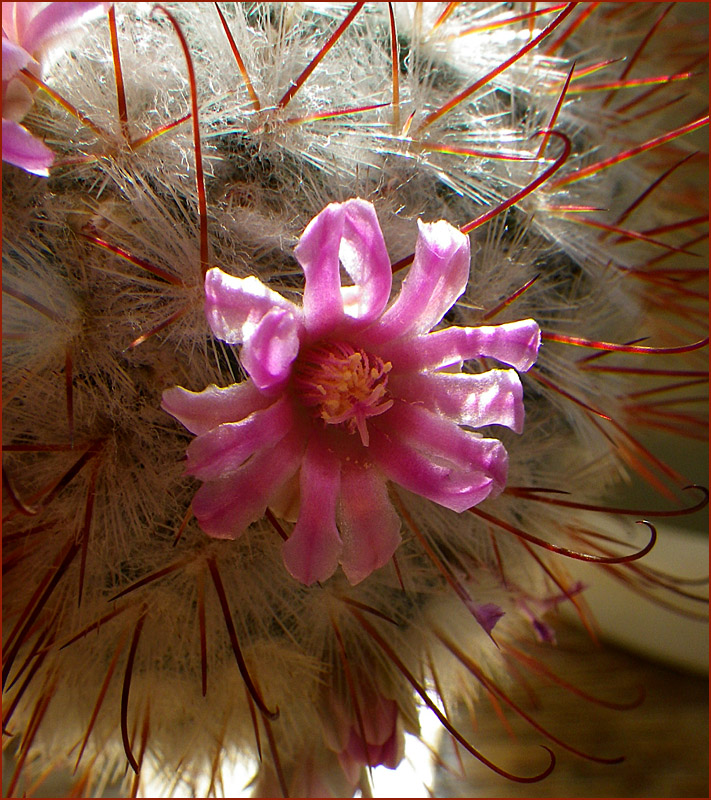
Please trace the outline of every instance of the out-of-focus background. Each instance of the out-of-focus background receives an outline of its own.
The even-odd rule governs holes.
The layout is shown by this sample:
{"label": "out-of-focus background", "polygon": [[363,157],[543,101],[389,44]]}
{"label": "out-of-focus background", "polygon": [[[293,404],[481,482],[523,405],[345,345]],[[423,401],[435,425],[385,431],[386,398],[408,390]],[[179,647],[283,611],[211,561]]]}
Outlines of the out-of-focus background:
{"label": "out-of-focus background", "polygon": [[[439,797],[709,797],[708,677],[691,674],[611,646],[596,649],[579,627],[567,626],[557,631],[559,641],[553,662],[561,675],[603,698],[621,701],[634,698],[639,686],[643,686],[647,696],[639,708],[623,711],[610,710],[571,696],[568,692],[550,686],[534,688],[541,704],[537,718],[564,741],[591,754],[606,757],[626,756],[620,765],[597,764],[580,758],[552,745],[557,757],[556,769],[543,783],[517,784],[502,779],[471,758],[463,758],[466,780],[462,782],[456,753],[448,740],[440,749],[447,768],[438,770],[434,790]],[[491,706],[483,701],[475,725],[462,728],[494,762],[519,774],[531,774],[546,761],[538,745],[547,741],[528,726],[519,724],[508,714],[514,733],[508,734]]]}

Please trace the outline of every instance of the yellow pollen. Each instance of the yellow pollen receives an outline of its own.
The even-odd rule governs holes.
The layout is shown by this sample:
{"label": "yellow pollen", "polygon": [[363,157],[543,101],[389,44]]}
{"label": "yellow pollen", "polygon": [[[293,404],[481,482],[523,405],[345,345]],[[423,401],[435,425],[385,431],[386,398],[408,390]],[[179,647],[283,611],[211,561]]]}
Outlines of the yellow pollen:
{"label": "yellow pollen", "polygon": [[328,424],[345,426],[349,433],[359,432],[363,444],[367,447],[369,438],[365,419],[384,413],[393,405],[386,388],[388,374],[392,367],[390,363],[343,342],[320,343],[299,355],[294,368],[293,386],[303,404],[313,409],[316,416]]}

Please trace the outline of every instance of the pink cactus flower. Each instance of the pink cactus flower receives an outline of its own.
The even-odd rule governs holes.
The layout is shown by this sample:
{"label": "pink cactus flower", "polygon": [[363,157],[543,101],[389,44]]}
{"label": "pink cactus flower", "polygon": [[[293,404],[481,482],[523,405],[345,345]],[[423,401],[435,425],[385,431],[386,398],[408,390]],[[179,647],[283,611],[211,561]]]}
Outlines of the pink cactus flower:
{"label": "pink cactus flower", "polygon": [[339,762],[348,782],[355,787],[360,777],[361,768],[365,766],[375,767],[382,765],[392,769],[398,766],[404,755],[405,742],[403,726],[397,703],[381,694],[378,690],[369,685],[365,678],[361,677],[357,682],[358,712],[349,703],[348,708],[336,695],[331,695],[328,705],[330,717],[325,726],[328,746],[337,753]]}
{"label": "pink cactus flower", "polygon": [[43,57],[60,35],[77,26],[99,10],[108,8],[111,3],[85,2],[3,2],[2,7],[2,159],[31,173],[46,177],[55,157],[50,149],[20,124],[32,106],[36,87],[21,76],[20,71],[24,68],[39,76]]}
{"label": "pink cactus flower", "polygon": [[[353,585],[389,561],[400,542],[400,520],[388,497],[388,480],[459,513],[502,491],[507,478],[507,454],[501,442],[469,429],[500,423],[520,433],[523,423],[522,387],[515,369],[497,369],[476,373],[460,372],[462,362],[486,355],[523,372],[535,362],[540,341],[539,326],[532,320],[480,327],[448,327],[434,330],[465,288],[470,275],[469,239],[446,221],[420,224],[414,259],[397,296],[391,301],[392,269],[373,205],[361,199],[326,206],[308,225],[294,252],[306,275],[302,306],[291,302],[253,277],[235,278],[214,267],[205,278],[207,320],[216,337],[231,345],[241,344],[241,362],[251,379],[225,388],[210,386],[199,394],[176,386],[163,393],[163,407],[197,436],[187,450],[187,472],[205,482],[193,500],[193,511],[204,532],[216,538],[236,538],[269,507],[276,513],[290,507],[298,510],[295,525],[282,551],[286,567],[295,578],[307,585],[330,578],[339,564]],[[341,265],[353,283],[341,285]]]}

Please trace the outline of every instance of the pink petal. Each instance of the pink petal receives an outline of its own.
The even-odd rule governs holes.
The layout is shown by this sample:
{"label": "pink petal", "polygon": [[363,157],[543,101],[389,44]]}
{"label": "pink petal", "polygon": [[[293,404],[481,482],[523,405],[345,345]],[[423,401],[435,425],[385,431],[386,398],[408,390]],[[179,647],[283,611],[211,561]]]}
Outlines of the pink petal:
{"label": "pink petal", "polygon": [[397,702],[378,693],[373,697],[369,697],[370,692],[366,692],[366,697],[360,700],[361,711],[368,711],[363,716],[363,727],[367,742],[377,746],[384,745],[391,737],[397,726],[398,712]]}
{"label": "pink petal", "polygon": [[465,289],[469,277],[470,257],[470,247],[468,238],[444,220],[425,224],[418,220],[419,231],[413,264],[404,280],[397,298],[383,315],[380,322],[366,333],[373,343],[381,343],[406,335],[425,333],[438,323]]}
{"label": "pink petal", "polygon": [[282,309],[291,313],[297,321],[300,316],[299,308],[279,294],[268,287],[255,277],[239,278],[230,275],[217,268],[211,268],[205,276],[206,314],[209,325],[217,338],[230,344],[240,344],[252,335],[263,317],[274,308]]}
{"label": "pink petal", "polygon": [[337,568],[342,545],[336,524],[336,507],[340,483],[340,460],[336,454],[323,444],[317,436],[313,435],[307,447],[302,464],[300,476],[301,504],[297,523],[283,547],[283,556],[286,567],[292,576],[306,585],[329,578]]}
{"label": "pink petal", "polygon": [[[390,410],[372,425],[369,452],[375,462],[389,479],[409,490],[455,511],[460,512],[478,504],[489,495],[494,496],[504,488],[507,474],[508,459],[505,447],[497,440],[484,438],[460,428],[454,423],[438,417],[419,406],[396,402]],[[381,420],[387,420],[387,433],[383,427]]]}
{"label": "pink petal", "polygon": [[20,43],[31,53],[35,54],[46,46],[55,37],[69,30],[78,26],[93,15],[98,15],[101,11],[105,11],[110,4],[98,2],[52,2],[36,14],[23,31],[18,30],[20,37]]}
{"label": "pink petal", "polygon": [[272,495],[297,472],[303,453],[303,435],[294,429],[273,448],[263,448],[233,474],[204,484],[197,492],[193,500],[192,509],[203,531],[214,538],[234,539],[241,535],[249,524],[263,517]]}
{"label": "pink petal", "polygon": [[1,6],[2,20],[2,30],[3,38],[10,38],[16,41],[17,39],[16,35],[15,16],[15,8],[18,3],[12,2],[2,2]]}
{"label": "pink petal", "polygon": [[410,443],[420,451],[433,457],[438,463],[447,462],[459,468],[475,472],[479,470],[493,480],[493,496],[498,495],[505,485],[507,476],[508,457],[500,440],[484,438],[478,433],[464,430],[457,425],[426,410],[421,405],[396,402],[388,413],[388,425],[394,432],[396,436]]}
{"label": "pink petal", "polygon": [[[348,761],[352,761],[362,766],[364,765],[377,766],[383,764],[383,745],[368,743],[366,752],[366,746],[357,730],[353,727],[350,732],[350,736],[346,752],[343,754]],[[364,716],[368,713],[367,709],[361,712]]]}
{"label": "pink petal", "polygon": [[444,372],[392,374],[388,386],[393,394],[403,400],[413,403],[421,403],[426,408],[457,423],[476,428],[492,424],[505,425],[518,433],[522,432],[525,412],[522,399],[523,391],[519,377],[514,370],[490,370],[480,374],[448,373]]}
{"label": "pink petal", "polygon": [[6,36],[16,43],[20,43],[31,20],[48,4],[44,2],[2,2],[2,21],[3,35]]}
{"label": "pink petal", "polygon": [[12,78],[33,59],[30,53],[20,46],[3,37],[2,40],[2,81],[7,82]]}
{"label": "pink petal", "polygon": [[265,314],[252,334],[246,338],[241,354],[242,364],[258,388],[274,392],[281,388],[290,375],[292,364],[298,354],[300,342],[299,338],[300,326],[291,312],[280,308],[272,308]]}
{"label": "pink petal", "polygon": [[250,380],[223,388],[211,385],[201,392],[192,392],[177,386],[163,391],[161,407],[181,422],[187,429],[196,434],[202,434],[224,423],[238,422],[256,411],[266,408],[273,403],[273,399],[259,392]]}
{"label": "pink petal", "polygon": [[295,421],[290,399],[283,397],[267,409],[255,411],[240,422],[225,423],[195,438],[187,450],[187,465],[186,472],[204,481],[212,480],[236,471],[244,462],[258,450],[276,445],[288,432]]}
{"label": "pink petal", "polygon": [[351,584],[355,585],[388,562],[401,542],[401,522],[388,497],[384,477],[374,467],[348,466],[342,470],[340,502],[338,510],[338,526],[343,542],[341,561],[342,568]]}
{"label": "pink petal", "polygon": [[400,730],[395,729],[387,741],[382,745],[380,755],[380,764],[392,769],[396,768],[400,763],[404,756],[404,737]]}
{"label": "pink petal", "polygon": [[[351,757],[347,749],[337,753],[338,761],[348,783],[353,789],[353,793],[358,785],[361,773],[362,764]],[[314,795],[313,796],[319,797],[322,795]],[[327,794],[323,797],[331,796]]]}
{"label": "pink petal", "polygon": [[449,327],[425,335],[390,343],[382,348],[381,357],[391,361],[395,369],[399,371],[437,369],[459,364],[465,360],[484,356],[491,357],[520,371],[527,371],[536,361],[540,344],[540,329],[534,320],[528,319],[499,325],[468,328],[460,327]]}
{"label": "pink petal", "polygon": [[51,150],[22,126],[14,121],[2,119],[2,160],[8,163],[19,167],[30,173],[45,177],[49,175],[49,167],[53,164],[54,156]]}
{"label": "pink petal", "polygon": [[[401,761],[403,753],[404,738],[398,724],[398,708],[396,702],[378,695],[374,697],[360,697],[358,701],[363,725],[362,731],[357,720],[351,720],[347,745],[342,754],[346,763],[353,761],[361,765],[377,766],[382,764],[393,769]],[[362,738],[365,733],[365,742]]]}
{"label": "pink petal", "polygon": [[[26,85],[21,76],[19,76],[3,84],[3,89],[2,112],[3,120],[10,120],[18,123],[22,122],[34,105],[34,91]],[[29,69],[34,72],[37,65],[34,61],[29,65]]]}
{"label": "pink petal", "polygon": [[293,361],[298,353],[300,337],[302,332],[301,315],[299,308],[263,284],[256,277],[238,278],[229,275],[214,267],[206,273],[205,283],[207,320],[216,337],[230,344],[244,343],[242,358],[245,368],[260,389],[275,390],[288,378]]}
{"label": "pink petal", "polygon": [[309,333],[316,337],[334,329],[344,318],[343,300],[341,293],[339,254],[345,221],[346,211],[343,204],[332,203],[328,205],[309,223],[301,237],[294,253],[305,273],[305,285],[303,299],[304,323]]}
{"label": "pink petal", "polygon": [[348,274],[352,279],[355,285],[341,288],[345,314],[363,323],[371,322],[380,316],[389,299],[392,283],[392,272],[389,258],[375,210],[372,204],[361,199],[353,199],[341,204],[345,212],[339,252],[340,261]]}
{"label": "pink petal", "polygon": [[478,604],[472,601],[468,596],[465,601],[465,604],[486,633],[490,634],[498,622],[505,614],[502,608],[495,603]]}

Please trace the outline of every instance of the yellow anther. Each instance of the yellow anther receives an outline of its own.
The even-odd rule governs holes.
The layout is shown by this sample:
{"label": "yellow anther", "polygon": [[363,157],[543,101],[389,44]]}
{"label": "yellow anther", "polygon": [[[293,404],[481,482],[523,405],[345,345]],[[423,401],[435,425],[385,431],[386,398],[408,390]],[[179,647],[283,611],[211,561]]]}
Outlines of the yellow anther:
{"label": "yellow anther", "polygon": [[343,425],[351,433],[358,432],[364,445],[368,445],[369,437],[365,419],[384,413],[393,405],[386,388],[388,372],[393,368],[390,363],[343,342],[320,343],[301,354],[294,367],[293,387],[305,406],[314,408],[315,415],[330,425]]}

